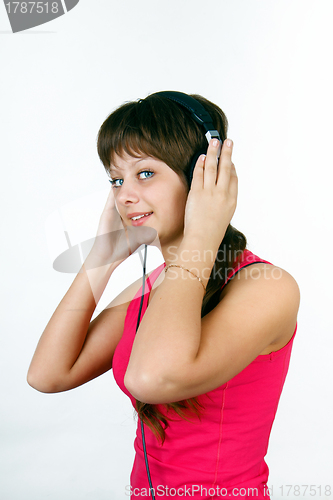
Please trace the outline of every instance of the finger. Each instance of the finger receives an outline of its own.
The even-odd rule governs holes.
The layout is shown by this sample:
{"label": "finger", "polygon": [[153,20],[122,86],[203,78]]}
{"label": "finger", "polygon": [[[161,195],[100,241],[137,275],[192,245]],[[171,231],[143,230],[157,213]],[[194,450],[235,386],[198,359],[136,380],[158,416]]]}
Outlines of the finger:
{"label": "finger", "polygon": [[229,195],[236,200],[237,200],[238,190],[238,179],[235,167],[233,163],[232,162],[231,169],[231,173],[229,187]]}
{"label": "finger", "polygon": [[105,205],[104,210],[107,210],[115,207],[115,200],[112,186],[111,188],[107,198]]}
{"label": "finger", "polygon": [[124,226],[126,237],[129,253],[129,257],[132,253],[129,237],[128,232],[128,231],[126,226]]}
{"label": "finger", "polygon": [[195,189],[197,188],[201,189],[203,188],[204,176],[204,172],[206,157],[205,155],[200,155],[196,163],[195,167],[193,171],[193,175],[191,185],[191,189]]}
{"label": "finger", "polygon": [[119,213],[119,216],[121,220],[121,222],[124,228],[127,228],[127,226],[124,220],[120,215]]}
{"label": "finger", "polygon": [[217,175],[217,169],[218,165],[217,156],[219,150],[220,142],[216,139],[212,139],[209,144],[206,157],[204,175],[204,188],[214,187],[216,183]]}
{"label": "finger", "polygon": [[232,164],[232,159],[231,159],[233,147],[233,142],[229,139],[224,141],[219,162],[219,169],[217,179],[217,185],[223,190],[227,192],[229,189],[230,180],[231,176]]}

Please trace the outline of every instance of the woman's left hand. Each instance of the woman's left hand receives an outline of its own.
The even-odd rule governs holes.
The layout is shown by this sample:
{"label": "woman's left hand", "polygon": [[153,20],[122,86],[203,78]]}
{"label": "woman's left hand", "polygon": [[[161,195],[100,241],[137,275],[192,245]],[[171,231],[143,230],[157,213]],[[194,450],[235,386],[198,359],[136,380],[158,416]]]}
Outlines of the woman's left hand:
{"label": "woman's left hand", "polygon": [[235,167],[231,160],[233,145],[232,140],[226,139],[223,144],[219,162],[217,162],[217,154],[219,146],[219,141],[215,139],[211,139],[206,156],[200,156],[196,164],[193,174],[193,178],[190,191],[186,202],[184,226],[184,238],[196,238],[203,239],[207,248],[212,248],[217,250],[236,209],[238,188],[238,180]]}

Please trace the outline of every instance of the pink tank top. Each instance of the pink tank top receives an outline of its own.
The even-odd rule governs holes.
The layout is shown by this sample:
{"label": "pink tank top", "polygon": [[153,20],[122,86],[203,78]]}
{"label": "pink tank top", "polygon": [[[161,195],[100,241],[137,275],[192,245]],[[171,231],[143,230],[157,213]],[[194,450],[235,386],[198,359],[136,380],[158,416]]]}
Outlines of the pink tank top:
{"label": "pink tank top", "polygon": [[[260,355],[236,376],[221,386],[197,398],[204,406],[200,418],[193,416],[190,422],[179,417],[172,409],[167,415],[172,417],[166,430],[166,436],[163,446],[156,438],[150,429],[145,424],[145,436],[150,472],[156,500],[162,497],[176,499],[190,498],[203,499],[270,499],[267,483],[269,470],[264,458],[267,452],[269,437],[289,365],[292,347],[297,328],[297,324],[293,336],[287,344],[279,350],[266,355]],[[122,337],[115,351],[113,362],[113,371],[116,382],[135,407],[135,400],[124,386],[124,377],[135,335],[142,290],[142,286],[128,307]],[[138,422],[136,437],[134,444],[136,454],[131,475],[131,485],[126,494],[131,493],[131,499],[151,498],[144,457],[140,423]],[[239,264],[229,273],[226,283],[242,268],[257,262],[269,263],[245,249]],[[141,313],[141,318],[147,307],[149,293],[154,282],[165,267],[165,263],[156,269],[146,281],[144,300]],[[166,412],[164,405],[157,405],[160,411]]]}

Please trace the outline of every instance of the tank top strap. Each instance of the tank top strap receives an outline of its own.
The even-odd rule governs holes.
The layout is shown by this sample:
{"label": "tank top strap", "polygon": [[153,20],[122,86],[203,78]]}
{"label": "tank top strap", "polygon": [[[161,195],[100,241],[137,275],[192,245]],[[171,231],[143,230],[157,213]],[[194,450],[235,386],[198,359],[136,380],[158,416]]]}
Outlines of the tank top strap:
{"label": "tank top strap", "polygon": [[266,263],[272,265],[274,265],[272,263],[266,260],[262,259],[258,256],[253,253],[249,250],[245,249],[242,253],[240,258],[237,263],[236,266],[231,269],[228,274],[225,283],[221,286],[221,291],[226,285],[241,269],[249,266],[256,263]]}
{"label": "tank top strap", "polygon": [[[152,272],[150,276],[147,276],[146,280],[145,281],[145,288],[144,293],[146,301],[147,300],[150,293],[153,285],[156,280],[160,274],[162,270],[166,267],[166,263],[165,262],[159,266]],[[140,298],[141,298],[143,289],[142,285],[136,294],[133,300]]]}
{"label": "tank top strap", "polygon": [[160,274],[166,266],[166,264],[165,262],[159,266],[152,272],[150,276],[148,276],[146,281],[148,286],[149,292],[150,292],[154,283]]}

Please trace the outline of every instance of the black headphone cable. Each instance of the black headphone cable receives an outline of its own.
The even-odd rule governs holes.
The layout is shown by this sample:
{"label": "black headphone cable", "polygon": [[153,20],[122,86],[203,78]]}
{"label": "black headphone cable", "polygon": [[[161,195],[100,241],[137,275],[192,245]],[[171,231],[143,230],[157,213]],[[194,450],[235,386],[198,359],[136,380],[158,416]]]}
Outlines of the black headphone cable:
{"label": "black headphone cable", "polygon": [[[146,468],[150,490],[153,500],[155,500],[154,491],[152,484],[149,467],[146,446],[144,430],[144,424],[142,420],[143,419],[140,419],[141,425],[141,430],[143,446],[145,460]],[[143,302],[145,290],[145,284],[146,266],[147,250],[147,246],[145,243],[145,249],[143,267],[143,277],[142,292],[139,311],[138,316],[136,331],[137,332],[140,323],[141,317],[141,313]]]}

